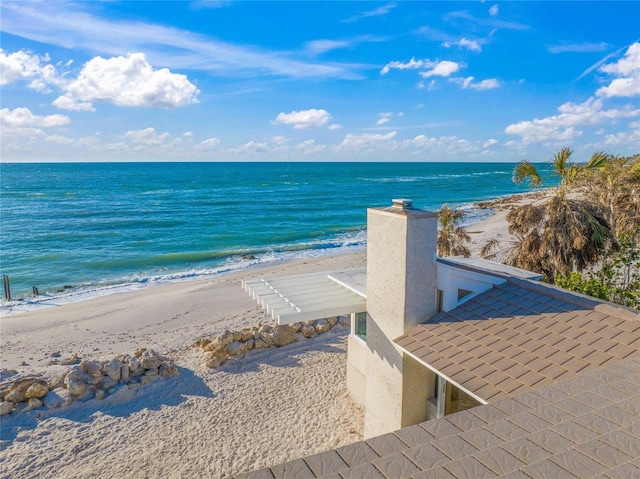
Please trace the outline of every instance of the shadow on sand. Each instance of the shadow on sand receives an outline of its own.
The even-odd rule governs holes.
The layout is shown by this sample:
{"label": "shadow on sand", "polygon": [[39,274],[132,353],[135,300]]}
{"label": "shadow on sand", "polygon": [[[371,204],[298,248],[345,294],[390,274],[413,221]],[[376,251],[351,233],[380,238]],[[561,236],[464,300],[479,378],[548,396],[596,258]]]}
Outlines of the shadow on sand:
{"label": "shadow on sand", "polygon": [[1,451],[10,445],[21,431],[35,429],[39,422],[53,417],[66,419],[73,422],[90,423],[102,415],[117,417],[126,417],[146,409],[156,411],[164,407],[177,407],[189,400],[189,396],[196,396],[214,399],[215,395],[202,379],[189,369],[178,367],[179,375],[174,377],[161,378],[144,387],[132,389],[125,386],[101,400],[77,401],[67,408],[49,409],[40,409],[25,413],[15,413],[1,417],[0,424],[1,437],[0,446]]}

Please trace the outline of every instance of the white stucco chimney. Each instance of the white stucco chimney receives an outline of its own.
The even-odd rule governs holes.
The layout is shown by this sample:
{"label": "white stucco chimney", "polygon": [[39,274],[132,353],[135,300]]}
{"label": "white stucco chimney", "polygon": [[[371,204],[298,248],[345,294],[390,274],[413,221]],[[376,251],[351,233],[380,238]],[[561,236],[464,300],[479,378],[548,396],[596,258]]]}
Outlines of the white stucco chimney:
{"label": "white stucco chimney", "polygon": [[[427,402],[432,392],[428,390],[433,381],[430,372],[409,357],[404,357],[392,341],[414,326],[426,320],[436,312],[436,262],[437,214],[414,208],[410,199],[394,199],[391,207],[368,209],[367,241],[367,332],[365,437],[370,437],[388,432],[426,419]],[[410,380],[414,386],[407,386]]]}

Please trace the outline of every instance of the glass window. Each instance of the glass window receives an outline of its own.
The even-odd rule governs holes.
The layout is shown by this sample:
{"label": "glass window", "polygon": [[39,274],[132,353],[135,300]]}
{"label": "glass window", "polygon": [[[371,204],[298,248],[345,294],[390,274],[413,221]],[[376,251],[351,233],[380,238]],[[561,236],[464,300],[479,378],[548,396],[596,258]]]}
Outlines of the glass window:
{"label": "glass window", "polygon": [[471,294],[473,294],[473,292],[468,290],[462,289],[458,289],[458,301],[460,301]]}
{"label": "glass window", "polygon": [[366,341],[366,322],[367,312],[360,312],[355,314],[355,334],[362,339]]}

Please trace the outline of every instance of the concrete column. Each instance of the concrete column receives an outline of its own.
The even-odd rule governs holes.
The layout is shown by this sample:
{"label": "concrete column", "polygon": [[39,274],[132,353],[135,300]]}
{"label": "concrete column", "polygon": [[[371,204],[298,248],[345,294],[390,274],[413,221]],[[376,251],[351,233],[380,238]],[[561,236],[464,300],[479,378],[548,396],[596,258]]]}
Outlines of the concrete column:
{"label": "concrete column", "polygon": [[380,435],[427,419],[428,398],[433,397],[434,381],[433,374],[410,357],[405,357],[392,341],[414,326],[426,320],[436,312],[436,254],[437,214],[413,208],[410,200],[395,200],[392,208],[368,209],[367,245],[367,330],[365,437]]}

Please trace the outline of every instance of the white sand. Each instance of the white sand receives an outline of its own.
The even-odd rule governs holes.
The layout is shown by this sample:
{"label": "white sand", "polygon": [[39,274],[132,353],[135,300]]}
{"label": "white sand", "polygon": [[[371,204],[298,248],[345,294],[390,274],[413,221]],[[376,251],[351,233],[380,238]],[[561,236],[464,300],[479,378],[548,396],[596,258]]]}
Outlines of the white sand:
{"label": "white sand", "polygon": [[[281,348],[255,351],[231,360],[216,370],[203,367],[201,351],[188,347],[197,338],[270,320],[240,287],[241,277],[289,274],[365,266],[366,252],[295,261],[199,281],[183,282],[89,300],[0,318],[2,354],[2,368],[15,369],[22,373],[52,373],[66,368],[48,365],[53,352],[65,357],[75,354],[84,359],[108,359],[119,353],[131,353],[139,347],[153,348],[173,358],[181,374],[138,390],[121,392],[104,400],[75,403],[67,409],[33,411],[2,417],[0,456],[2,478],[31,477],[79,478],[84,477],[220,477],[281,462],[360,440],[363,432],[363,410],[351,400],[346,389],[346,328],[337,328],[321,336]],[[505,212],[501,212],[470,228],[473,257],[491,237],[508,238]]]}

